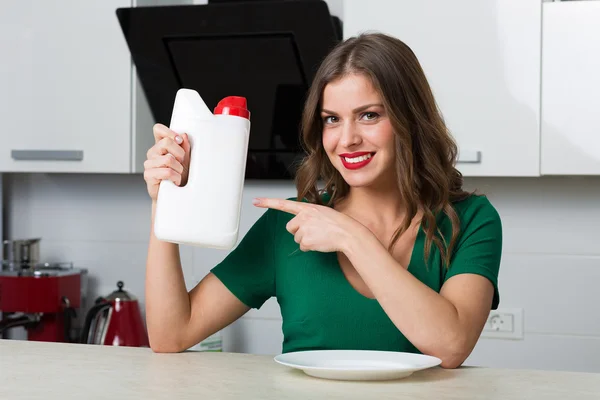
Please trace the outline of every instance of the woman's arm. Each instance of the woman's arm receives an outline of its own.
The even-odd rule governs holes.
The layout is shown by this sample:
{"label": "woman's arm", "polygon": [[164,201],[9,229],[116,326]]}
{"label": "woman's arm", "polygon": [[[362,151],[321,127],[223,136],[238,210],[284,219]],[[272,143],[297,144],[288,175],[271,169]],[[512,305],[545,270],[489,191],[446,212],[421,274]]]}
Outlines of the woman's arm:
{"label": "woman's arm", "polygon": [[[176,352],[185,350],[229,324],[241,316],[249,309],[228,290],[213,274],[209,275],[188,294],[182,270],[178,245],[158,240],[151,229],[147,258],[145,288],[146,296],[146,318],[150,347],[157,352]],[[145,164],[144,177],[152,203],[151,225],[153,228],[159,187],[161,180],[168,179],[177,185],[186,184],[189,165],[190,144],[187,135],[179,135],[162,124],[156,124],[153,128],[155,144],[148,152]]]}
{"label": "woman's arm", "polygon": [[371,232],[364,228],[347,238],[342,250],[365,282],[392,321],[405,336],[423,353],[438,357],[442,360],[442,367],[453,368],[460,366],[469,355],[477,342],[489,313],[494,292],[493,286],[487,278],[473,274],[463,274],[452,277],[444,284],[439,294],[417,279],[393,258],[387,250]]}
{"label": "woman's arm", "polygon": [[[227,326],[247,312],[249,308],[230,292],[223,283],[212,274],[208,274],[199,284],[188,293],[186,288],[179,256],[179,246],[175,244],[159,241],[151,231],[148,253],[146,272],[146,317],[150,346],[156,352],[179,352],[187,349]],[[153,204],[152,221],[154,221],[155,208]]]}

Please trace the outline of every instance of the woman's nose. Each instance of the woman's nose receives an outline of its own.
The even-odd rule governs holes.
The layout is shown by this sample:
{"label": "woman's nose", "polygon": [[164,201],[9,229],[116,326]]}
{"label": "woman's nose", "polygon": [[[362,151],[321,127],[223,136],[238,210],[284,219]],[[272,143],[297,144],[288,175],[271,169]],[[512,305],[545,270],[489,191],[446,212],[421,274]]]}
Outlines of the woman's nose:
{"label": "woman's nose", "polygon": [[349,122],[344,124],[342,128],[342,132],[340,140],[340,144],[344,147],[349,148],[360,144],[362,140],[360,134],[359,130],[357,128],[354,123]]}

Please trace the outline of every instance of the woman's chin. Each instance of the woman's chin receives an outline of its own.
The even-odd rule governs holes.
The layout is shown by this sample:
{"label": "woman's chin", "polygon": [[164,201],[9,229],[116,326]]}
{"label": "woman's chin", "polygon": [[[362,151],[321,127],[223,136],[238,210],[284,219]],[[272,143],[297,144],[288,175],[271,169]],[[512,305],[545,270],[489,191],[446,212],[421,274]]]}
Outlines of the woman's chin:
{"label": "woman's chin", "polygon": [[347,184],[351,187],[355,187],[355,188],[372,186],[377,180],[375,175],[371,173],[366,173],[362,171],[342,171],[342,176]]}
{"label": "woman's chin", "polygon": [[351,187],[356,188],[374,187],[389,186],[393,186],[397,180],[393,171],[386,173],[377,168],[369,168],[367,167],[363,169],[353,170],[346,169],[343,165],[338,170],[347,184]]}

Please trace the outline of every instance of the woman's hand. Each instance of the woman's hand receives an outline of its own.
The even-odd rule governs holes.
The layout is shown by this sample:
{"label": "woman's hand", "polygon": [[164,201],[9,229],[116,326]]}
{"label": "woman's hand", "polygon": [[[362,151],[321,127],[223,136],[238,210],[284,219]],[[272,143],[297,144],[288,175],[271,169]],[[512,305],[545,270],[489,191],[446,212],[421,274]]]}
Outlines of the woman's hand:
{"label": "woman's hand", "polygon": [[159,185],[162,180],[170,180],[178,186],[184,186],[187,182],[190,158],[190,144],[189,139],[186,134],[179,135],[162,124],[155,124],[153,128],[153,132],[156,144],[147,151],[147,159],[144,163],[144,178],[147,184],[147,188],[152,201],[156,201]]}
{"label": "woman's hand", "polygon": [[300,245],[300,250],[306,251],[333,252],[337,251],[344,252],[352,239],[364,233],[372,234],[366,227],[354,219],[329,207],[307,203],[278,199],[267,199],[262,198],[254,200],[254,205],[258,207],[275,209],[296,215],[285,227],[294,237],[295,242]]}

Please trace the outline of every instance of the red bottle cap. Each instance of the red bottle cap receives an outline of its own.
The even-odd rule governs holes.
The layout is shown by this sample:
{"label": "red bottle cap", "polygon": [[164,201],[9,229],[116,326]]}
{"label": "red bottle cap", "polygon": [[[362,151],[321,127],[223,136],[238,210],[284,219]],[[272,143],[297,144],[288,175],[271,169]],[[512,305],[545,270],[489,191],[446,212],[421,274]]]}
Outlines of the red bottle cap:
{"label": "red bottle cap", "polygon": [[220,114],[238,116],[243,118],[250,119],[250,113],[247,107],[247,101],[245,97],[234,96],[230,96],[221,100],[217,105],[214,110],[214,115]]}

